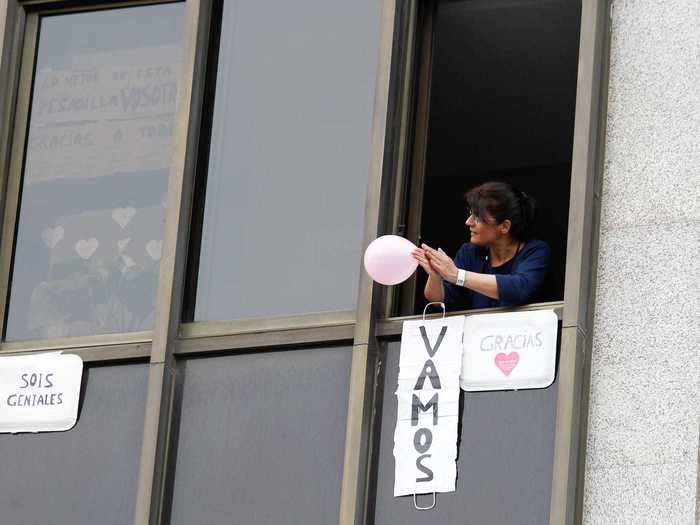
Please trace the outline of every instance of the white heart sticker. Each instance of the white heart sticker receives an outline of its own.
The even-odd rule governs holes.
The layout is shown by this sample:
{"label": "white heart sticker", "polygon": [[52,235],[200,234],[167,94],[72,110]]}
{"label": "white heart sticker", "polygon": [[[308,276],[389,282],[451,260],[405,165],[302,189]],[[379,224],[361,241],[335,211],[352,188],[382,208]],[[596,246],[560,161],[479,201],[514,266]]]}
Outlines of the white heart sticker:
{"label": "white heart sticker", "polygon": [[90,258],[98,247],[99,243],[96,238],[92,238],[88,240],[80,240],[76,242],[75,247],[76,251],[80,257],[86,260]]}
{"label": "white heart sticker", "polygon": [[112,213],[112,217],[115,222],[123,229],[125,229],[127,224],[131,221],[134,216],[137,210],[131,206],[123,208],[117,208],[113,209]]}
{"label": "white heart sticker", "polygon": [[162,253],[162,240],[150,240],[146,245],[146,250],[149,256],[154,260],[160,260]]}
{"label": "white heart sticker", "polygon": [[42,239],[45,244],[50,248],[54,248],[60,241],[64,236],[64,228],[61,226],[57,226],[54,228],[47,228],[42,231]]}

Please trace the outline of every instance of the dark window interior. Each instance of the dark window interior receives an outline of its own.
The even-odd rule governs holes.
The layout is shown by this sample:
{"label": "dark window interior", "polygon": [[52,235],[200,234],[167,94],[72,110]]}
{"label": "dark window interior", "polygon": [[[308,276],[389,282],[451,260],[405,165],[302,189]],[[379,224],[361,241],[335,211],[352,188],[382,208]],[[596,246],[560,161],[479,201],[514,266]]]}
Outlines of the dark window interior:
{"label": "dark window interior", "polygon": [[[421,225],[419,231],[422,239],[442,248],[452,256],[467,239],[464,193],[470,188],[488,180],[506,181],[533,196],[537,202],[537,238],[547,241],[552,251],[551,272],[538,301],[563,300],[564,279],[581,7],[580,0],[461,0],[437,2],[433,18],[433,50]],[[426,274],[419,270],[416,288],[415,312],[421,311],[425,303],[423,295]]]}

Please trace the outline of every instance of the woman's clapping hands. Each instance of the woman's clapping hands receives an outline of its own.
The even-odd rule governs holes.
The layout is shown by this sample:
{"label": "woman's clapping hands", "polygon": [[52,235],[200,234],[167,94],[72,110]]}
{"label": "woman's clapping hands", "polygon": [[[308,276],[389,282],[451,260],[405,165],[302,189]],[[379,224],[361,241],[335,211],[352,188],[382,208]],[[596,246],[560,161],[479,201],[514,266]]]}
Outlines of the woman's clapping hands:
{"label": "woman's clapping hands", "polygon": [[431,276],[444,278],[448,281],[453,283],[457,281],[458,270],[452,259],[440,248],[436,250],[423,243],[420,248],[415,249],[412,254],[420,266]]}

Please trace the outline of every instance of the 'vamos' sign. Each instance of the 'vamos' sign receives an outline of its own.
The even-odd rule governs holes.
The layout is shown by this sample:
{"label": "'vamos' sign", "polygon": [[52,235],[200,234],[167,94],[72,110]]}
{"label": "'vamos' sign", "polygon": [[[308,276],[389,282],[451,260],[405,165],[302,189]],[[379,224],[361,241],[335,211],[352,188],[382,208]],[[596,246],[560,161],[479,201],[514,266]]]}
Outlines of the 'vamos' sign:
{"label": "'vamos' sign", "polygon": [[396,462],[394,496],[454,491],[456,476],[456,446],[459,411],[459,375],[461,370],[463,317],[454,317],[427,321],[406,321],[403,326],[397,391],[398,405],[397,422],[394,439],[394,454]]}

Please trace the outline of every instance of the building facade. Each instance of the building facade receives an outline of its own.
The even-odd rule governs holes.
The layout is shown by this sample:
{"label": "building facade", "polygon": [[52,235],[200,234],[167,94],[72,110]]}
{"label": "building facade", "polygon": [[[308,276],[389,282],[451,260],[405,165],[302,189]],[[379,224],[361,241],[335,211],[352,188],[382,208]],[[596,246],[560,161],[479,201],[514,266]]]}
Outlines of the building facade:
{"label": "building facade", "polygon": [[[602,194],[596,311],[593,334],[585,493],[585,521],[592,523],[698,523],[698,444],[699,406],[698,356],[690,349],[687,361],[681,356],[700,339],[697,323],[689,319],[698,308],[697,268],[682,269],[682,262],[698,242],[699,225],[690,202],[699,194],[696,163],[700,150],[693,137],[697,135],[700,98],[692,86],[700,77],[696,58],[700,39],[700,6],[694,2],[673,2],[662,6],[649,2],[613,2],[605,164]],[[643,218],[657,210],[668,219],[654,228]],[[664,269],[652,277],[651,261],[657,261]],[[688,302],[676,299],[686,295]]]}
{"label": "building facade", "polygon": [[[85,362],[78,422],[69,432],[0,435],[0,524],[331,524],[456,523],[505,524],[693,523],[698,521],[700,359],[696,351],[699,272],[691,257],[700,237],[697,213],[700,116],[700,3],[683,0],[662,4],[639,0],[386,0],[271,2],[240,0],[142,1],[0,0],[0,218],[1,356],[59,351],[80,355]],[[411,497],[393,498],[393,435],[401,324],[422,312],[421,275],[398,287],[376,286],[361,267],[363,249],[378,235],[393,233],[453,250],[463,241],[463,190],[490,178],[512,182],[537,198],[540,233],[552,248],[553,271],[539,301],[520,309],[553,309],[560,321],[555,384],[537,391],[463,393],[456,493],[438,495],[434,510],[418,511]]]}

